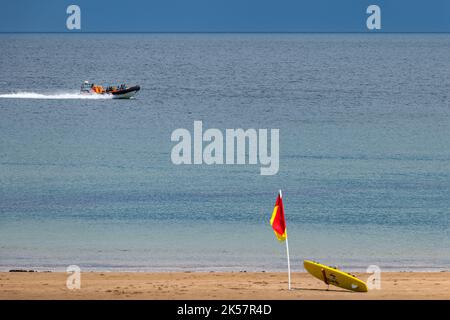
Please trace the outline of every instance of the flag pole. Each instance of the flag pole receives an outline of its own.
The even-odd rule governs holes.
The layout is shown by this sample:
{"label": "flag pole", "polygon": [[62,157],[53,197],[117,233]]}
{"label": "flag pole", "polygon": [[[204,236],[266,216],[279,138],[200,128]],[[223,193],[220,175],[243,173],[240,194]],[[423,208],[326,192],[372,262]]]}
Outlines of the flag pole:
{"label": "flag pole", "polygon": [[[288,290],[291,290],[291,280],[290,263],[289,247],[288,243],[287,228],[286,229],[286,237],[285,241],[286,245],[287,261],[288,269]],[[282,197],[282,192],[280,188],[279,193],[281,199]]]}
{"label": "flag pole", "polygon": [[290,263],[289,249],[288,242],[288,237],[286,237],[286,246],[287,256],[288,272],[288,290],[291,290],[291,280]]}

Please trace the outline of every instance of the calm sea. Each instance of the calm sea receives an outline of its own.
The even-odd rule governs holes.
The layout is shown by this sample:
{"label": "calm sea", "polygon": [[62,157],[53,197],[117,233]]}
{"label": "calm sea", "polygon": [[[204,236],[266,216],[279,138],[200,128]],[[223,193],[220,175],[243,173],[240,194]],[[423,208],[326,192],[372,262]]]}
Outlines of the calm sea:
{"label": "calm sea", "polygon": [[[450,35],[410,34],[359,35],[355,34],[41,34],[0,34],[0,269],[25,268],[40,270],[63,270],[74,263],[84,270],[200,270],[286,270],[285,245],[276,240],[269,223],[278,188],[283,190],[293,271],[303,271],[301,259],[311,259],[353,270],[364,270],[373,263],[383,270],[450,270]],[[174,166],[171,161],[171,132],[179,127],[193,131],[193,120],[202,120],[204,128],[280,128],[280,170],[276,176],[260,176],[259,165]],[[128,83],[141,85],[142,90],[135,100],[84,99],[77,94],[83,80],[104,84]]]}

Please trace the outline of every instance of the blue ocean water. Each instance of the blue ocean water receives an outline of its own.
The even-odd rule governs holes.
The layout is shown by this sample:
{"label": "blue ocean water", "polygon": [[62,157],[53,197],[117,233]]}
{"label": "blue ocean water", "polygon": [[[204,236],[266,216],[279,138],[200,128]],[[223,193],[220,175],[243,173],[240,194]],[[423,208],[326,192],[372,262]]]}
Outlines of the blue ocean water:
{"label": "blue ocean water", "polygon": [[[0,40],[0,269],[29,268],[40,270],[63,270],[74,263],[84,270],[145,270],[149,271],[194,270],[286,270],[285,246],[274,238],[269,222],[278,189],[283,189],[293,271],[302,271],[301,259],[312,259],[353,270],[363,270],[372,263],[384,270],[450,270],[450,58],[450,37],[446,34],[67,34],[2,34]],[[260,176],[259,165],[174,166],[170,159],[172,131],[178,128],[193,130],[193,120],[202,120],[204,128],[280,128],[280,170],[276,176]],[[127,83],[141,85],[142,90],[135,100],[83,99],[77,92],[83,79],[105,84]]]}

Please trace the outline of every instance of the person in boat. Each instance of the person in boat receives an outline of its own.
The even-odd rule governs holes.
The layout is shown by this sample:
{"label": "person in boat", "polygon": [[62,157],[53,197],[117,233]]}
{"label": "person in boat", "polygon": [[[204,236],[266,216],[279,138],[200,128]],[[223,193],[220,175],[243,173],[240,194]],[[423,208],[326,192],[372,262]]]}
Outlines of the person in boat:
{"label": "person in boat", "polygon": [[102,86],[98,85],[93,85],[93,87],[92,87],[95,93],[99,93],[99,94],[104,92],[104,90]]}
{"label": "person in boat", "polygon": [[84,82],[81,87],[81,92],[83,92],[88,93],[93,91],[94,85],[95,84],[88,82],[90,81],[84,81]]}

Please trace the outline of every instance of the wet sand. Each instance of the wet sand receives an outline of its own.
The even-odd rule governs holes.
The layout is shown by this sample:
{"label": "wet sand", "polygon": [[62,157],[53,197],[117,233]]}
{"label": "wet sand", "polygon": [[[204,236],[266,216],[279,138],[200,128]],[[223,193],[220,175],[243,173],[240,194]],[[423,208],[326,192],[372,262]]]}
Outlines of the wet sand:
{"label": "wet sand", "polygon": [[[367,293],[360,293],[352,292],[331,286],[327,291],[327,285],[305,273],[292,273],[292,291],[287,290],[287,273],[256,272],[196,273],[185,272],[163,273],[125,272],[121,273],[111,272],[87,272],[81,274],[81,289],[69,290],[66,286],[68,274],[59,272],[0,272],[0,299],[450,299],[450,272],[387,272],[381,274],[381,290],[371,290]],[[361,279],[366,281],[370,274],[355,274]]]}

